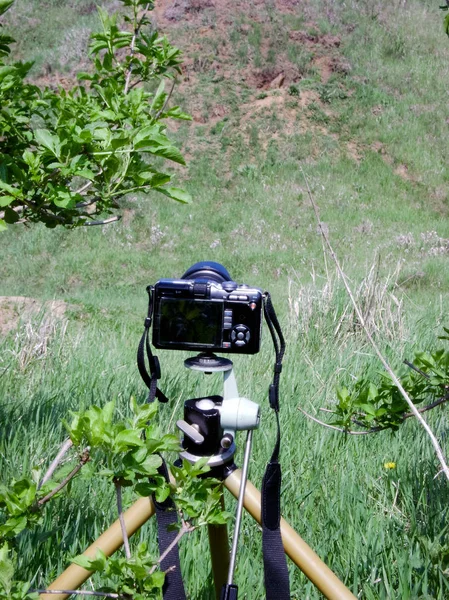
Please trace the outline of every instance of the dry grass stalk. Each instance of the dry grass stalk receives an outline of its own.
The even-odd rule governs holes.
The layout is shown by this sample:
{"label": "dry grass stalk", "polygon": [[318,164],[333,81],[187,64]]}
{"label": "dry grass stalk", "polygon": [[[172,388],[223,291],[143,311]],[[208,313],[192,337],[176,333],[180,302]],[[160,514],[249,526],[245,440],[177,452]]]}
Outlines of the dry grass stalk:
{"label": "dry grass stalk", "polygon": [[390,366],[378,347],[368,327],[365,322],[364,317],[348,282],[348,278],[342,268],[328,237],[327,233],[321,225],[321,221],[318,207],[311,192],[309,184],[304,172],[301,168],[308,191],[308,195],[314,211],[319,227],[327,248],[334,262],[341,277],[358,319],[370,343],[382,364],[396,386],[402,396],[407,403],[411,411],[427,433],[435,450],[443,472],[449,481],[449,468],[440,445],[436,437],[427,423],[420,413],[403,387],[400,381]]}
{"label": "dry grass stalk", "polygon": [[[62,346],[65,336],[68,322],[64,315],[66,308],[66,304],[60,301],[47,302],[42,304],[33,299],[19,297],[10,299],[10,304],[14,306],[14,311],[10,310],[1,314],[10,318],[10,323],[5,323],[6,331],[16,331],[14,337],[14,349],[10,351],[17,362],[18,368],[22,371],[26,369],[32,361],[44,359],[47,355],[53,340],[58,339]],[[13,313],[18,312],[17,316]]]}
{"label": "dry grass stalk", "polygon": [[[354,308],[350,300],[342,307],[340,294],[342,289],[341,278],[338,273],[334,275],[327,271],[326,277],[321,285],[315,272],[312,271],[312,284],[301,284],[298,276],[289,280],[289,295],[288,300],[292,324],[304,333],[309,332],[312,328],[319,329],[332,326],[334,336],[344,340],[358,331],[363,331]],[[368,274],[360,284],[354,294],[362,313],[365,325],[373,336],[380,331],[385,338],[393,340],[404,339],[405,335],[403,316],[403,299],[398,297],[391,291],[397,287],[400,271],[400,265],[383,279],[379,278],[378,261],[371,266]]]}

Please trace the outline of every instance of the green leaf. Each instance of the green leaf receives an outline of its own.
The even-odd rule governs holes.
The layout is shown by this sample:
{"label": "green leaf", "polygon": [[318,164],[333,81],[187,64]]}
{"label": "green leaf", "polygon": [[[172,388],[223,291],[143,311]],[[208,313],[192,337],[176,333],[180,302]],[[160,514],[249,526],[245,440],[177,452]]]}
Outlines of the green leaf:
{"label": "green leaf", "polygon": [[158,112],[163,106],[167,95],[164,93],[165,83],[162,79],[155,94],[152,102],[150,110],[153,112]]}
{"label": "green leaf", "polygon": [[0,232],[5,231],[7,229],[7,225],[5,221],[2,219],[0,219]]}
{"label": "green leaf", "polygon": [[12,202],[16,200],[17,199],[12,196],[8,195],[1,195],[0,198],[0,207],[5,207],[9,206]]}
{"label": "green leaf", "polygon": [[0,0],[0,15],[3,15],[12,5],[14,1],[15,0]]}
{"label": "green leaf", "polygon": [[72,559],[71,558],[71,562],[89,571],[102,571],[105,569],[107,562],[107,558],[103,551],[98,548],[97,550],[95,559],[90,559],[84,555],[80,555]]}
{"label": "green leaf", "polygon": [[[147,482],[142,482],[137,484],[136,484],[135,488],[134,488],[137,494],[143,497],[147,497],[152,495],[157,489],[157,487],[155,484],[151,484]],[[160,501],[159,498],[158,501]]]}
{"label": "green leaf", "polygon": [[449,13],[447,14],[444,20],[444,28],[445,32],[449,37]]}
{"label": "green leaf", "polygon": [[9,555],[9,548],[6,542],[0,549],[0,591],[2,588],[6,591],[9,592],[14,575],[14,566],[12,561]]}
{"label": "green leaf", "polygon": [[[154,144],[156,137],[160,135],[160,131],[158,126],[154,125],[150,125],[142,128],[136,134],[133,138],[134,147],[137,149],[144,146],[148,143]],[[164,144],[167,140],[164,140]]]}
{"label": "green leaf", "polygon": [[144,441],[141,439],[139,431],[134,429],[127,429],[119,432],[115,438],[114,442],[116,446],[120,449],[125,449],[129,447],[135,447],[144,446]]}
{"label": "green leaf", "polygon": [[[0,68],[0,81],[1,81],[6,78],[5,77],[14,73],[18,73],[16,67],[12,66],[4,66]],[[0,38],[0,44],[2,40]]]}
{"label": "green leaf", "polygon": [[[8,184],[0,179],[0,190],[4,190],[5,191],[9,194],[15,197],[20,197],[21,195],[21,190],[13,187]],[[7,203],[2,206],[5,206],[10,203],[8,201]]]}
{"label": "green leaf", "polygon": [[37,168],[39,164],[39,157],[35,154],[29,150],[25,150],[22,156],[22,157],[26,164],[27,164],[33,169]]}
{"label": "green leaf", "polygon": [[182,165],[185,165],[185,161],[180,151],[176,147],[172,146],[151,146],[149,145],[145,147],[141,147],[142,151],[151,153],[157,156],[160,156]]}
{"label": "green leaf", "polygon": [[168,117],[183,120],[187,120],[191,122],[192,118],[189,114],[182,112],[179,106],[175,106],[170,109],[162,114],[161,117],[166,118]]}
{"label": "green leaf", "polygon": [[66,191],[63,187],[57,190],[57,195],[51,199],[56,206],[63,208],[74,208],[76,203],[76,199],[74,195],[70,191]]}
{"label": "green leaf", "polygon": [[157,502],[161,503],[165,501],[168,497],[170,494],[170,487],[167,485],[162,487],[158,487],[156,490],[155,495]]}
{"label": "green leaf", "polygon": [[91,181],[95,181],[95,175],[91,170],[87,169],[83,169],[79,171],[76,171],[76,175],[79,177],[82,177]]}
{"label": "green leaf", "polygon": [[60,142],[59,137],[55,134],[51,134],[49,130],[43,129],[37,129],[34,136],[36,141],[47,149],[58,158],[60,154]]}
{"label": "green leaf", "polygon": [[0,528],[0,537],[5,536],[16,536],[26,528],[28,523],[26,516],[23,515],[19,516],[10,517]]}
{"label": "green leaf", "polygon": [[175,187],[171,187],[161,188],[157,187],[156,190],[167,196],[172,199],[173,199],[182,203],[192,203],[192,198],[190,194],[184,190]]}
{"label": "green leaf", "polygon": [[161,571],[155,571],[152,575],[152,583],[154,587],[162,588],[163,585],[165,580],[165,573]]}

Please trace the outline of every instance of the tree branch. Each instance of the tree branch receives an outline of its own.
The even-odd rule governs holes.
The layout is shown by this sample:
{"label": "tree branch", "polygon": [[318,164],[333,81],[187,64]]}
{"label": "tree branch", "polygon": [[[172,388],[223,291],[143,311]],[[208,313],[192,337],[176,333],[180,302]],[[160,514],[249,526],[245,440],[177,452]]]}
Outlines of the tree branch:
{"label": "tree branch", "polygon": [[[135,51],[135,45],[136,39],[139,34],[141,26],[148,11],[151,3],[149,2],[145,7],[138,23],[136,24],[130,46],[130,54],[131,60],[134,55]],[[130,80],[132,73],[132,65],[131,61],[126,76],[124,92],[125,96],[129,90]]]}
{"label": "tree branch", "polygon": [[28,590],[33,593],[46,594],[66,594],[70,595],[74,594],[78,595],[93,596],[110,598],[119,599],[124,599],[129,598],[129,596],[108,592],[101,592],[82,590],[44,590],[39,589],[37,590]]}
{"label": "tree branch", "polygon": [[406,359],[402,362],[406,365],[419,374],[427,379],[428,379],[432,378],[426,373],[421,370],[414,365]]}
{"label": "tree branch", "polygon": [[[448,401],[449,399],[449,394],[446,395],[442,397],[441,397],[432,403],[423,407],[419,409],[417,409],[419,413],[423,413],[436,407]],[[404,420],[411,417],[415,416],[414,413],[406,413],[402,416]]]}
{"label": "tree branch", "polygon": [[79,464],[69,473],[59,485],[48,494],[41,499],[37,502],[37,506],[40,508],[52,498],[68,484],[70,480],[74,477],[89,460],[90,459],[89,450],[90,449],[86,448],[81,455]]}
{"label": "tree branch", "polygon": [[129,560],[131,559],[131,555],[128,535],[124,519],[122,505],[122,492],[121,494],[122,487],[118,480],[114,480],[114,484],[116,489],[116,496],[118,513],[122,534],[126,558]]}
{"label": "tree branch", "polygon": [[173,81],[169,94],[168,94],[163,106],[162,107],[156,114],[154,118],[155,122],[159,119],[161,115],[164,111],[171,97],[176,83],[176,79],[173,79]]}
{"label": "tree branch", "polygon": [[[361,434],[376,433],[387,430],[389,426],[381,426],[375,427],[359,432],[353,432],[339,428],[330,424],[323,422],[302,410],[299,406],[298,408],[303,414],[312,420],[326,427],[335,429],[344,433]],[[449,394],[448,394],[427,405],[416,410],[421,414],[438,406],[448,401],[449,399]],[[404,413],[401,418],[404,422],[407,418],[415,417],[415,413]],[[365,427],[364,423],[352,417],[351,422],[361,427]],[[321,411],[336,414],[335,412],[324,408],[320,408]]]}
{"label": "tree branch", "polygon": [[50,465],[47,471],[41,480],[38,485],[37,490],[40,490],[41,488],[51,477],[66,453],[73,445],[72,439],[68,438],[62,445],[58,453],[55,458]]}
{"label": "tree branch", "polygon": [[171,551],[178,543],[181,538],[187,533],[194,531],[195,527],[191,525],[186,521],[182,520],[182,525],[177,535],[176,536],[159,558],[157,562],[150,570],[150,575],[154,573],[158,566],[168,555]]}
{"label": "tree branch", "polygon": [[97,220],[87,221],[82,224],[82,226],[89,226],[104,225],[109,224],[113,222],[119,221],[121,219],[121,215],[116,215],[118,216],[111,217],[107,219],[103,220]]}
{"label": "tree branch", "polygon": [[382,364],[410,408],[411,411],[428,434],[444,473],[449,481],[449,467],[446,462],[443,452],[433,432],[412,401],[396,375],[379,349],[367,327],[359,306],[355,299],[344,272],[330,242],[329,238],[321,223],[318,207],[312,195],[308,181],[301,166],[300,166],[306,185],[310,201],[312,205],[319,228],[329,252],[336,266],[361,325],[369,341]]}
{"label": "tree branch", "polygon": [[99,201],[100,199],[100,197],[96,196],[88,200],[79,202],[76,204],[76,208],[83,208],[91,205]]}
{"label": "tree branch", "polygon": [[305,411],[301,407],[297,407],[306,417],[319,424],[323,426],[340,432],[349,435],[365,435],[376,432],[373,430],[353,431],[328,424],[314,417]]}

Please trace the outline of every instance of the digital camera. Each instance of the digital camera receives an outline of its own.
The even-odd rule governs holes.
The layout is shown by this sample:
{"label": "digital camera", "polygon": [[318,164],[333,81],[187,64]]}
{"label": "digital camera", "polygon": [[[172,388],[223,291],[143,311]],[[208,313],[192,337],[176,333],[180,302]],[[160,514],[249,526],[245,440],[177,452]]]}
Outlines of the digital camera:
{"label": "digital camera", "polygon": [[198,262],[185,272],[181,279],[162,279],[155,284],[152,291],[153,313],[153,345],[157,348],[212,352],[255,354],[260,348],[262,320],[263,294],[260,289],[238,284],[232,280],[228,272],[221,264],[213,262]]}

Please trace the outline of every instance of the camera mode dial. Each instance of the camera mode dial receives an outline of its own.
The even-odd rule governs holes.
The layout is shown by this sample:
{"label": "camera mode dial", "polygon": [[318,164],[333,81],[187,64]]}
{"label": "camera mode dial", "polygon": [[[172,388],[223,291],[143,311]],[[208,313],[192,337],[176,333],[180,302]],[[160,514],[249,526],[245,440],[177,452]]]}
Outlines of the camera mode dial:
{"label": "camera mode dial", "polygon": [[237,289],[238,285],[236,282],[232,281],[226,281],[222,283],[223,290],[224,289],[227,293],[232,292]]}

